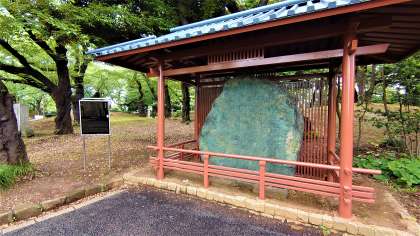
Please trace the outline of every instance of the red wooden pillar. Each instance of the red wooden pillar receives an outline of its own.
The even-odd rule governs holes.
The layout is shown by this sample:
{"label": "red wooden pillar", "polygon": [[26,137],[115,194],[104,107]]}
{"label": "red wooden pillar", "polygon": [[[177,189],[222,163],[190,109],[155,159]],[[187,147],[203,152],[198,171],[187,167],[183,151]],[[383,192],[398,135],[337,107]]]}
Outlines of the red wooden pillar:
{"label": "red wooden pillar", "polygon": [[[329,83],[328,106],[328,129],[327,144],[328,160],[328,164],[333,165],[335,161],[335,157],[332,153],[336,153],[336,111],[337,93],[336,76],[336,72],[334,67],[330,66],[329,71]],[[334,178],[330,170],[328,176],[328,181],[333,181]]]}
{"label": "red wooden pillar", "polygon": [[210,155],[206,154],[204,156],[204,187],[207,188],[208,188],[209,184],[209,156]]}
{"label": "red wooden pillar", "polygon": [[157,179],[163,179],[164,177],[163,163],[164,153],[163,146],[164,148],[164,132],[165,112],[165,80],[163,72],[162,63],[161,64],[160,62],[159,67],[158,90],[158,96],[157,119],[157,136],[158,158],[158,162]]}
{"label": "red wooden pillar", "polygon": [[194,119],[195,117],[194,126],[194,132],[195,140],[197,140],[198,142],[199,136],[199,125],[200,127],[199,120],[199,112],[200,114],[199,107],[199,103],[200,89],[199,78],[198,76],[196,80],[195,95],[195,104]]}
{"label": "red wooden pillar", "polygon": [[[199,144],[200,126],[201,126],[200,121],[201,123],[200,114],[200,98],[199,100],[200,94],[200,77],[196,77],[195,97],[195,103],[194,122],[194,137],[196,141],[196,149],[199,150],[200,150]],[[200,159],[200,155],[196,154],[194,155],[196,159]]]}
{"label": "red wooden pillar", "polygon": [[266,165],[266,161],[261,160],[260,162],[259,160],[259,198],[260,200],[264,200],[265,198],[265,181]]}
{"label": "red wooden pillar", "polygon": [[353,148],[353,130],[354,108],[354,98],[355,76],[355,52],[357,48],[357,39],[352,35],[347,35],[344,40],[344,44],[342,66],[342,99],[340,137],[340,190],[339,215],[344,218],[352,218],[352,170]]}

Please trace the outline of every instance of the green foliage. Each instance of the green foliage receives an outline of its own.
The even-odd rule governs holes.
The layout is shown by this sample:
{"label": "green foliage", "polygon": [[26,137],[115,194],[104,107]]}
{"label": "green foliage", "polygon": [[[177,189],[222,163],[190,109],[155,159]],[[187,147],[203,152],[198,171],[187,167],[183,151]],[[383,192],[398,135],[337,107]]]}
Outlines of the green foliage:
{"label": "green foliage", "polygon": [[331,229],[324,225],[320,225],[319,227],[322,233],[322,235],[326,236],[331,235]]}
{"label": "green foliage", "polygon": [[401,159],[395,160],[388,163],[388,167],[392,172],[395,177],[396,175],[397,181],[398,183],[407,186],[419,185],[420,183],[420,158],[403,158]]}
{"label": "green foliage", "polygon": [[97,46],[101,46],[139,38],[141,35],[156,34],[161,34],[168,31],[170,27],[175,26],[176,13],[165,0],[137,1],[133,0],[121,1],[95,0],[87,1],[73,1],[63,5],[64,11],[67,21],[71,22],[79,26],[82,32],[90,37]]}
{"label": "green foliage", "polygon": [[382,111],[375,111],[375,115],[376,114],[380,116],[375,116],[370,119],[373,123],[376,128],[387,128],[389,133],[385,140],[381,144],[382,147],[389,148],[401,152],[412,152],[412,155],[417,155],[415,151],[415,147],[410,147],[413,145],[417,146],[419,144],[415,142],[415,137],[419,135],[420,129],[420,109],[416,107],[412,107],[407,110],[401,103],[401,108],[396,111],[388,111],[388,114]]}
{"label": "green foliage", "polygon": [[389,181],[392,174],[393,173],[389,170],[388,165],[390,161],[394,160],[394,157],[393,157],[389,155],[380,155],[369,154],[365,155],[360,155],[355,157],[354,161],[354,165],[361,168],[374,169],[378,169],[382,171],[382,174],[372,176],[376,179],[387,182]]}
{"label": "green foliage", "polygon": [[19,178],[27,175],[33,172],[34,170],[33,166],[31,164],[17,165],[11,165],[1,164],[0,167],[0,189],[3,190],[10,188],[16,181]]}
{"label": "green foliage", "polygon": [[10,93],[14,95],[17,102],[26,105],[29,109],[30,114],[34,114],[43,115],[47,113],[54,112],[55,110],[55,106],[54,102],[50,96],[44,92],[30,86],[22,84],[14,84],[10,82],[5,83],[8,88]]}
{"label": "green foliage", "polygon": [[[375,114],[370,121],[378,128],[385,128],[386,139],[382,146],[391,149],[395,151],[407,153],[414,156],[420,155],[419,151],[420,119],[420,69],[420,53],[417,53],[412,56],[396,64],[382,65],[379,75],[380,79],[380,91],[379,96],[373,96],[375,101],[381,100],[384,104],[384,110],[378,110],[374,112]],[[398,103],[398,110],[389,109],[388,103]]]}
{"label": "green foliage", "polygon": [[374,178],[385,182],[393,182],[399,185],[407,187],[415,186],[420,184],[420,158],[412,157],[405,155],[399,156],[401,157],[396,157],[395,154],[388,153],[380,155],[376,154],[377,155],[372,154],[362,155],[357,156],[354,161],[354,165],[358,167],[372,169],[378,169],[382,171],[382,175],[375,175]]}

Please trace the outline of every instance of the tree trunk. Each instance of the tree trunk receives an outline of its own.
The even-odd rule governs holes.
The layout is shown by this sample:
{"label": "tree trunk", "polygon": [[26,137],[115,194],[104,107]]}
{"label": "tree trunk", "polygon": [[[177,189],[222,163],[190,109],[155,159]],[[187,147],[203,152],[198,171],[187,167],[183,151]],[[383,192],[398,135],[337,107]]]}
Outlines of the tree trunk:
{"label": "tree trunk", "polygon": [[[341,78],[339,77],[337,81],[337,88],[336,105],[336,110],[338,121],[338,127],[341,127],[341,106],[340,108],[341,100],[341,86],[342,76]],[[341,133],[341,128],[339,128],[338,138],[339,140]]]}
{"label": "tree trunk", "polygon": [[385,77],[384,73],[384,69],[382,66],[381,71],[381,75],[383,83],[383,94],[382,98],[383,100],[384,110],[385,116],[387,120],[387,122],[385,122],[386,132],[387,137],[390,138],[391,138],[390,136],[389,121],[390,123],[389,116],[389,111],[387,101],[387,91],[388,84]]}
{"label": "tree trunk", "polygon": [[77,124],[78,123],[80,122],[79,115],[79,100],[83,99],[84,97],[84,84],[83,82],[84,78],[80,76],[76,76],[74,79],[75,86],[74,84],[75,91],[74,94],[72,98],[72,108],[74,120]]}
{"label": "tree trunk", "polygon": [[63,45],[59,45],[56,47],[57,57],[55,62],[56,64],[57,70],[58,84],[57,88],[53,90],[52,95],[54,102],[55,100],[57,113],[55,120],[55,134],[69,134],[73,133],[73,129],[71,117],[72,96],[71,87],[68,68],[67,66],[68,62],[66,56],[67,49]]}
{"label": "tree trunk", "polygon": [[152,99],[153,99],[152,110],[151,115],[152,117],[156,117],[157,111],[157,95],[155,89],[153,87],[150,82],[150,78],[148,77],[146,77],[146,80],[145,80],[148,87],[150,91]]}
{"label": "tree trunk", "polygon": [[269,0],[260,0],[258,4],[258,7],[267,5]]}
{"label": "tree trunk", "polygon": [[13,108],[13,99],[3,82],[0,79],[0,164],[22,164],[28,162],[28,157],[26,151],[25,145],[18,130],[17,120]]}
{"label": "tree trunk", "polygon": [[43,97],[41,98],[35,102],[35,110],[38,116],[39,115],[43,115],[43,110],[42,105]]}
{"label": "tree trunk", "polygon": [[169,118],[170,116],[171,118],[171,113],[172,109],[171,100],[169,92],[169,89],[167,84],[165,84],[165,117]]}
{"label": "tree trunk", "polygon": [[86,58],[84,58],[82,63],[79,68],[77,76],[75,76],[73,81],[74,81],[75,92],[73,97],[72,98],[72,107],[74,120],[78,123],[80,122],[79,117],[79,100],[80,100],[84,98],[84,78],[90,59]]}
{"label": "tree trunk", "polygon": [[[360,148],[360,144],[362,135],[363,124],[365,117],[365,116],[369,109],[369,105],[371,101],[371,99],[375,90],[376,84],[376,65],[372,65],[372,69],[371,74],[370,81],[367,81],[366,76],[367,75],[363,75],[363,77],[361,81],[359,89],[361,92],[360,91],[361,101],[361,107],[363,110],[358,120],[359,120],[359,126],[357,142],[357,150],[361,149]],[[364,73],[367,73],[367,67],[364,67]],[[366,85],[368,84],[370,85],[367,89]]]}
{"label": "tree trunk", "polygon": [[[360,99],[358,100],[360,107],[364,107],[365,102],[366,98],[365,94],[366,84],[366,79],[367,67],[365,66],[361,66],[356,69],[356,78],[357,86],[359,89],[359,93]],[[362,135],[363,126],[363,122],[366,111],[366,109],[364,109],[358,112],[356,111],[358,123],[358,128],[356,146],[356,150],[360,152],[360,146]]]}
{"label": "tree trunk", "polygon": [[414,153],[411,153],[411,148],[408,148],[407,140],[409,137],[408,133],[406,130],[406,126],[405,119],[403,115],[403,103],[399,89],[397,89],[398,98],[399,108],[399,121],[402,128],[403,133],[400,133],[400,137],[403,142],[404,148],[403,146],[404,150],[402,151],[408,151],[411,156]]}
{"label": "tree trunk", "polygon": [[148,116],[147,115],[147,107],[144,102],[144,94],[142,86],[141,81],[140,79],[137,79],[137,73],[134,73],[134,74],[133,78],[135,83],[136,83],[139,94],[139,96],[137,104],[137,108],[139,116],[144,117]]}
{"label": "tree trunk", "polygon": [[191,121],[190,116],[190,109],[191,111],[190,102],[190,97],[189,88],[187,84],[181,82],[182,98],[182,122],[189,122]]}

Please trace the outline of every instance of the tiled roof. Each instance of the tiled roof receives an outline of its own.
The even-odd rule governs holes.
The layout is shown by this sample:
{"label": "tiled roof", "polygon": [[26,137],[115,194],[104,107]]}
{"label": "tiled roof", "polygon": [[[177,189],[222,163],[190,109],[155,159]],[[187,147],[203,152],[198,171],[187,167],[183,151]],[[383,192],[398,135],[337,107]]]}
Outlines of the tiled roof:
{"label": "tiled roof", "polygon": [[163,35],[158,37],[154,36],[150,36],[109,46],[86,52],[95,56],[101,56],[115,53],[125,51],[152,46],[169,42],[181,40],[214,33],[248,26],[295,16],[313,13],[329,9],[351,5],[369,1],[370,0],[288,0],[248,10],[236,13],[210,19],[186,25],[175,27],[171,29],[169,34]]}

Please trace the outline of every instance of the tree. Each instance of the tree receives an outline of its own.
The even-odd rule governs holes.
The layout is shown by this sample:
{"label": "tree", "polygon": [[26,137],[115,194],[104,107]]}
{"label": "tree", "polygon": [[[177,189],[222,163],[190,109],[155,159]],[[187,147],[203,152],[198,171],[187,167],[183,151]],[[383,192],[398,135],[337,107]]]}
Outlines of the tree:
{"label": "tree", "polygon": [[[420,127],[420,110],[418,107],[420,104],[420,73],[418,69],[420,66],[420,54],[418,53],[398,63],[389,65],[383,65],[380,72],[382,92],[382,98],[384,107],[384,111],[376,111],[376,116],[371,119],[378,128],[385,127],[386,133],[386,138],[382,145],[399,152],[404,152],[417,157],[420,153],[419,141]],[[389,105],[393,99],[387,96],[394,94],[398,109],[393,108]]]}
{"label": "tree", "polygon": [[190,99],[189,86],[185,83],[181,83],[182,97],[182,122],[183,122],[187,123],[191,121],[190,116],[190,109],[191,111],[190,103]]}
{"label": "tree", "polygon": [[15,164],[22,164],[28,162],[28,158],[25,146],[20,134],[18,130],[17,122],[13,107],[13,99],[4,83],[2,82],[2,78],[0,78],[0,163]]}
{"label": "tree", "polygon": [[363,129],[363,125],[365,118],[366,113],[371,111],[368,104],[370,104],[377,84],[376,77],[377,77],[376,72],[376,65],[371,65],[370,77],[368,71],[368,66],[360,66],[357,71],[356,76],[356,80],[359,90],[359,97],[358,102],[359,100],[360,111],[356,111],[356,116],[358,119],[358,134],[356,144],[356,149],[360,151],[360,145]]}
{"label": "tree", "polygon": [[140,77],[137,76],[137,73],[135,73],[134,72],[132,81],[133,80],[136,86],[139,96],[137,100],[137,109],[139,116],[145,117],[147,114],[147,107],[144,100],[145,98],[145,97],[142,86]]}
{"label": "tree", "polygon": [[76,53],[75,58],[75,62],[73,70],[73,75],[72,75],[74,86],[74,93],[72,97],[72,104],[73,116],[77,124],[80,122],[79,118],[79,99],[80,101],[84,97],[85,93],[84,84],[84,79],[87,68],[92,59],[91,58],[84,55],[84,51],[86,48],[80,45],[76,45],[76,50],[74,50]]}
{"label": "tree", "polygon": [[167,83],[165,85],[165,113],[165,117],[170,118],[172,115],[172,106],[171,99],[169,91],[169,87]]}
{"label": "tree", "polygon": [[[26,1],[18,1],[11,3],[5,2],[9,15],[5,14],[1,15],[2,26],[7,22],[9,26],[8,30],[2,34],[0,41],[0,46],[13,57],[13,63],[0,63],[0,69],[15,77],[9,78],[5,80],[17,83],[26,84],[37,88],[49,94],[55,102],[57,114],[55,120],[55,134],[67,134],[73,132],[72,122],[70,114],[72,101],[72,94],[70,78],[71,69],[69,57],[70,57],[69,48],[74,42],[86,42],[86,38],[80,32],[77,25],[65,22],[60,4],[49,3],[49,1],[28,2]],[[29,55],[16,49],[18,45],[24,45],[24,47],[30,47],[37,46],[36,50],[42,53],[47,66],[54,65],[55,76],[48,75],[43,68],[45,66],[36,61],[28,60],[34,55]],[[79,66],[78,74],[83,75],[85,68]],[[21,40],[17,40],[18,36]]]}
{"label": "tree", "polygon": [[[151,82],[151,78],[147,77],[146,79],[146,83],[151,95],[152,99],[152,109],[151,116],[154,117],[156,116],[157,112],[157,94],[155,89]],[[155,82],[156,86],[158,85]]]}

